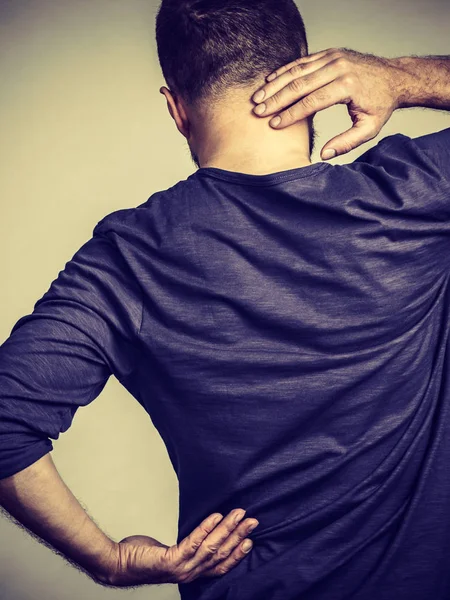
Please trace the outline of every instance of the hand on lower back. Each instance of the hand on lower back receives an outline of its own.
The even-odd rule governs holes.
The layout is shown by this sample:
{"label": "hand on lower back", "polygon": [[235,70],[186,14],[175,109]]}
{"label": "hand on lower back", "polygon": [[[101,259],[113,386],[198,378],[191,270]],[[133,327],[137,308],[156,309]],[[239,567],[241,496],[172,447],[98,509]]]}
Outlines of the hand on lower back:
{"label": "hand on lower back", "polygon": [[396,83],[402,73],[391,60],[343,48],[331,48],[297,60],[282,67],[275,72],[276,77],[258,90],[266,93],[260,100],[255,92],[252,98],[255,103],[266,105],[263,113],[254,112],[262,117],[278,114],[281,118],[281,123],[275,129],[282,129],[335,104],[345,104],[353,123],[351,128],[326,143],[321,152],[322,159],[330,158],[324,155],[325,150],[334,149],[337,155],[344,154],[375,137],[390,118],[397,105]]}
{"label": "hand on lower back", "polygon": [[258,524],[256,519],[243,519],[243,515],[235,522],[238,510],[230,512],[224,519],[220,514],[221,519],[218,524],[214,525],[214,518],[219,516],[218,512],[209,516],[188,536],[179,543],[169,547],[148,536],[129,536],[120,541],[117,545],[116,567],[105,582],[117,587],[134,586],[156,583],[188,583],[200,577],[217,577],[225,574],[238,564],[249,553],[243,550],[243,541],[249,533],[249,526]]}

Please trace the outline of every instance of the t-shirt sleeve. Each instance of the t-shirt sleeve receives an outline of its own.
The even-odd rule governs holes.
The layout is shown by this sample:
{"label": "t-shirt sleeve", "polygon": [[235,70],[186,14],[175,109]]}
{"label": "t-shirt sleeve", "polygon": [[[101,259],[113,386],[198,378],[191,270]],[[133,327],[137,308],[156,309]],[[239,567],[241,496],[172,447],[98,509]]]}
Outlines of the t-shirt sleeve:
{"label": "t-shirt sleeve", "polygon": [[381,139],[379,143],[357,158],[355,162],[363,162],[367,160],[374,166],[381,166],[388,172],[395,172],[401,177],[404,173],[415,183],[415,179],[409,176],[415,171],[420,171],[439,181],[443,187],[447,187],[450,182],[450,128],[416,137],[412,137],[399,133],[387,136]]}
{"label": "t-shirt sleeve", "polygon": [[413,138],[406,136],[401,136],[406,138],[406,142],[412,146],[417,148],[426,154],[437,167],[442,177],[447,183],[450,182],[450,127],[443,130]]}
{"label": "t-shirt sleeve", "polygon": [[442,245],[442,249],[447,248],[450,238],[450,127],[439,131],[416,137],[412,137],[399,133],[385,137],[379,143],[357,159],[355,163],[361,163],[360,167],[363,172],[371,194],[373,209],[378,211],[383,219],[403,219],[402,225],[428,239],[430,249],[436,250],[433,240]]}
{"label": "t-shirt sleeve", "polygon": [[34,307],[33,312],[19,319],[12,329],[11,334],[0,347],[0,480],[25,469],[54,448],[49,438],[55,439],[70,427],[78,407],[87,405],[98,396],[112,373],[120,380],[130,374],[136,366],[138,347],[137,341],[142,311],[142,298],[141,289],[119,249],[113,234],[101,232],[102,221],[94,228],[93,236],[75,254]]}

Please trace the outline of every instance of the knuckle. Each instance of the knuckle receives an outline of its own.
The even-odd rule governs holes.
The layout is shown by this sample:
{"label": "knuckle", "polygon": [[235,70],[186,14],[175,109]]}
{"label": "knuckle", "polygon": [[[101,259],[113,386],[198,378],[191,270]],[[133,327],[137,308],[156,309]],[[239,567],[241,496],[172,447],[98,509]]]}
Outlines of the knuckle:
{"label": "knuckle", "polygon": [[207,535],[208,533],[209,535],[210,531],[204,524],[200,524],[198,528],[202,533]]}
{"label": "knuckle", "polygon": [[277,91],[279,92],[274,93],[271,97],[267,99],[266,103],[267,109],[266,108],[266,113],[271,110],[275,107],[281,104],[282,96],[281,91]]}
{"label": "knuckle", "polygon": [[224,550],[220,551],[218,551],[216,557],[219,560],[217,561],[222,561],[228,558],[230,553]]}
{"label": "knuckle", "polygon": [[211,556],[216,554],[218,551],[218,546],[216,545],[206,545],[205,548],[206,553]]}
{"label": "knuckle", "polygon": [[316,106],[316,101],[315,97],[311,95],[306,95],[301,101],[302,107],[308,111],[314,110]]}
{"label": "knuckle", "polygon": [[226,524],[226,529],[229,535],[230,534],[235,530],[235,529],[238,524],[234,521],[232,521]]}
{"label": "knuckle", "polygon": [[347,87],[352,87],[355,85],[356,81],[356,80],[353,74],[347,73],[341,77],[341,83],[342,83]]}
{"label": "knuckle", "polygon": [[192,540],[191,545],[191,549],[195,551],[199,550],[198,549],[202,544],[202,542],[198,540]]}
{"label": "knuckle", "polygon": [[354,147],[351,143],[347,142],[342,142],[341,144],[341,148],[344,153],[348,153],[354,149]]}
{"label": "knuckle", "polygon": [[349,64],[347,58],[342,55],[339,55],[334,57],[334,66],[343,72],[347,70]]}
{"label": "knuckle", "polygon": [[345,57],[345,52],[344,48],[340,47],[333,47],[330,52],[333,57],[338,58]]}
{"label": "knuckle", "polygon": [[295,113],[292,107],[287,108],[282,114],[282,119],[283,123],[291,123],[295,121],[296,117],[295,118]]}
{"label": "knuckle", "polygon": [[304,69],[305,69],[306,65],[302,63],[301,63],[294,65],[289,71],[292,76],[297,76],[303,73]]}
{"label": "knuckle", "polygon": [[301,79],[297,78],[298,79],[294,79],[289,85],[289,86],[292,91],[296,93],[300,93],[304,88],[304,83]]}

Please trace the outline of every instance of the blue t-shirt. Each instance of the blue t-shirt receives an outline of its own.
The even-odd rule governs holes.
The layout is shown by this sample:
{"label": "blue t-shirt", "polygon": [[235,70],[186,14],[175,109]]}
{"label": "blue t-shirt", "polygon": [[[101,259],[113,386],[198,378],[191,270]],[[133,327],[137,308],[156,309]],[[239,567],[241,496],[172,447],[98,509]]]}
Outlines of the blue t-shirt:
{"label": "blue t-shirt", "polygon": [[146,410],[164,442],[179,481],[180,494],[178,543],[210,514],[242,507],[261,523],[251,535],[255,545],[249,555],[225,575],[178,585],[183,600],[444,600],[450,599],[450,350],[449,345],[450,277],[450,133],[450,128],[414,139],[399,133],[386,137],[350,164],[319,163],[268,175],[244,174],[211,167],[203,168],[137,207],[111,212],[94,227],[93,235],[66,264],[29,316],[21,317],[0,349],[0,479],[26,468],[53,448],[51,440],[70,427],[77,409],[96,399],[112,373]]}

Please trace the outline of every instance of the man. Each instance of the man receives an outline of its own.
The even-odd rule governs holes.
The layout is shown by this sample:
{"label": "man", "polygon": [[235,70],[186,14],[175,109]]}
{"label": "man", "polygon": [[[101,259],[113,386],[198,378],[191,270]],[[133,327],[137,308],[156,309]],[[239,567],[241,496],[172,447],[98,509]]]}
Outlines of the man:
{"label": "man", "polygon": [[[157,40],[161,65],[169,88],[162,88],[175,124],[186,139],[198,169],[190,178],[152,196],[142,205],[107,215],[27,316],[19,320],[0,349],[0,502],[17,520],[103,585],[120,587],[176,582],[183,599],[216,600],[344,600],[444,600],[450,597],[449,551],[450,461],[449,358],[450,128],[414,139],[402,134],[386,137],[351,164],[311,163],[314,113],[338,102],[346,103],[354,126],[325,145],[340,155],[376,136],[395,109],[418,106],[450,110],[450,57],[384,59],[344,49],[329,49],[309,56],[302,18],[292,0],[163,0],[157,20]],[[169,547],[148,536],[131,536],[115,543],[95,525],[59,477],[50,457],[51,441],[69,428],[76,410],[98,396],[112,373],[145,408],[164,440],[181,486],[178,543]],[[252,550],[243,551],[251,532]],[[278,113],[282,124],[268,125]]]}

